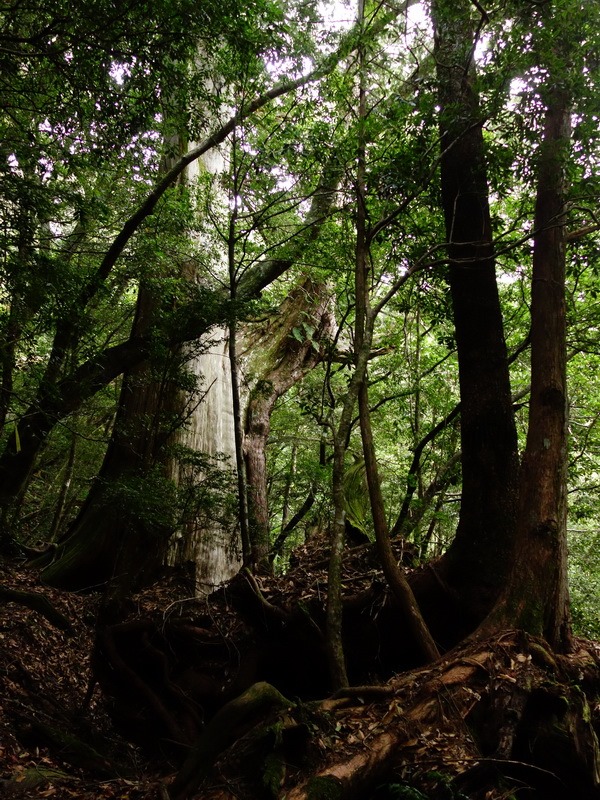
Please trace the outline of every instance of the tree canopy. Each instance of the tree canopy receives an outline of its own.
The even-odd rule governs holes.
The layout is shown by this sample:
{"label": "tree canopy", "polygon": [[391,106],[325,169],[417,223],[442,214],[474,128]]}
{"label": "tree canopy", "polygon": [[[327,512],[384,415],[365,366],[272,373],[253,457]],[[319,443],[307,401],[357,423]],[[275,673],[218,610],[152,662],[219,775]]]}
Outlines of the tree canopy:
{"label": "tree canopy", "polygon": [[[595,383],[599,356],[599,9],[589,0],[510,1],[492,8],[475,0],[352,4],[295,0],[195,4],[188,1],[52,3],[10,2],[0,12],[0,73],[4,100],[0,113],[0,547],[5,564],[24,563],[51,589],[99,594],[91,673],[132,741],[142,740],[126,695],[136,691],[161,753],[178,765],[170,797],[225,797],[210,783],[213,763],[230,744],[228,733],[290,706],[285,694],[312,701],[327,694],[350,698],[356,683],[404,693],[390,676],[428,665],[449,686],[453,647],[467,647],[471,663],[487,663],[486,642],[520,630],[509,646],[553,663],[578,651],[578,637],[598,637],[598,406]],[[228,591],[237,615],[227,636],[213,631],[209,612],[178,627],[131,615],[131,596],[174,575],[186,574],[190,601],[223,584],[214,601],[226,616]],[[358,760],[327,770],[317,758],[313,776],[264,778],[271,797],[360,797]],[[481,730],[480,755],[523,761],[536,702],[522,699],[508,745]],[[582,708],[569,700],[574,762],[598,769],[598,742]],[[313,722],[278,722],[277,759],[288,736],[309,736]],[[303,642],[323,675],[298,676],[292,666]],[[393,785],[383,733],[376,762]],[[585,773],[581,797],[594,797],[598,785]],[[505,769],[494,798],[518,779]],[[379,792],[371,782],[364,797],[425,796]],[[9,601],[40,605],[5,586]],[[583,740],[597,755],[578,762]],[[204,633],[219,651],[211,663]],[[286,578],[304,587],[287,596]],[[217,661],[229,678],[213,680]]]}

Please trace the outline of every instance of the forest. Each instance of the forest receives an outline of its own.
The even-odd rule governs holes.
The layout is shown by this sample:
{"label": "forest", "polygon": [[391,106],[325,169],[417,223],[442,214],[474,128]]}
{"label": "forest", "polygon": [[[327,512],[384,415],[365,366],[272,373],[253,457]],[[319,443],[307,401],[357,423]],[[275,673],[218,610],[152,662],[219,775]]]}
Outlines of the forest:
{"label": "forest", "polygon": [[591,0],[148,0],[6,0],[0,17],[0,797],[129,800],[600,800],[600,398],[595,381],[600,363],[600,5]]}

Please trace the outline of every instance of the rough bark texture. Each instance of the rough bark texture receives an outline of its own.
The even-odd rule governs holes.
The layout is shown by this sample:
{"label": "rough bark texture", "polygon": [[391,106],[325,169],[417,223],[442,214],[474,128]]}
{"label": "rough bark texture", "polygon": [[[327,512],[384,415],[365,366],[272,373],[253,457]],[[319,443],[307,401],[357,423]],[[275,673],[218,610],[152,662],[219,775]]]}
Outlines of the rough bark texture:
{"label": "rough bark texture", "polygon": [[495,272],[481,116],[474,81],[474,27],[471,20],[472,4],[466,1],[437,0],[434,5],[436,67],[439,87],[441,141],[442,145],[441,172],[442,198],[448,243],[449,273],[458,354],[461,407],[462,495],[459,525],[455,539],[441,567],[475,622],[490,608],[506,576],[514,539],[516,491],[518,476],[517,440],[512,407],[507,355]]}
{"label": "rough bark texture", "polygon": [[536,202],[531,311],[531,393],[527,441],[521,470],[516,553],[510,579],[498,605],[483,627],[485,631],[511,624],[546,637],[555,649],[569,647],[570,637],[567,582],[566,503],[567,455],[566,321],[565,302],[565,191],[564,164],[570,138],[570,109],[567,89],[558,82],[548,92],[544,134],[538,165],[538,186]]}
{"label": "rough bark texture", "polygon": [[[142,583],[155,573],[164,558],[169,530],[162,522],[144,518],[138,505],[144,492],[151,492],[150,486],[131,486],[137,497],[134,503],[127,499],[128,482],[142,480],[159,461],[160,453],[166,442],[167,433],[161,425],[165,388],[146,364],[130,369],[124,379],[112,438],[100,472],[81,510],[55,552],[53,562],[43,572],[44,580],[51,584],[76,589],[97,588],[96,584],[111,581],[115,592]],[[140,287],[133,334],[144,335],[152,323],[156,302],[147,289]]]}
{"label": "rough bark texture", "polygon": [[[228,471],[235,469],[235,446],[230,363],[228,341],[229,333],[225,325],[213,329],[198,352],[186,362],[186,369],[198,378],[201,388],[201,400],[195,403],[183,426],[175,432],[173,437],[175,444],[207,458],[212,467]],[[239,530],[234,519],[223,520],[221,515],[192,512],[188,513],[170,543],[169,562],[191,569],[194,574],[197,594],[207,594],[237,573],[242,563]],[[204,480],[206,476],[175,457],[170,460],[170,473],[178,486],[192,486]],[[182,409],[187,398],[179,394]]]}

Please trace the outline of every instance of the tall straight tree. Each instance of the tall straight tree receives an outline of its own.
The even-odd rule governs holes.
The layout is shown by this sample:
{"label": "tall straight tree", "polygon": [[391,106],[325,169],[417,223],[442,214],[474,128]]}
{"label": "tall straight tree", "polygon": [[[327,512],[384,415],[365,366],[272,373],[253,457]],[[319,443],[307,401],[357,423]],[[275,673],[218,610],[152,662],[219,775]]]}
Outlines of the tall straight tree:
{"label": "tall straight tree", "polygon": [[534,225],[534,240],[531,297],[531,387],[527,438],[520,474],[516,546],[509,579],[498,603],[481,629],[486,632],[511,625],[544,636],[556,650],[568,649],[571,637],[567,581],[567,420],[565,261],[565,236],[567,187],[565,173],[571,138],[571,88],[573,67],[570,43],[573,34],[558,23],[557,3],[540,9],[539,16],[534,15],[534,30],[543,26],[545,40],[539,63],[546,67],[547,76],[540,90],[540,99],[545,109],[543,136],[537,156],[537,185]]}
{"label": "tall straight tree", "polygon": [[[77,518],[59,546],[56,560],[44,570],[44,579],[50,583],[73,588],[82,588],[111,580],[116,591],[127,592],[132,585],[143,581],[161,564],[174,521],[164,515],[172,501],[167,471],[163,468],[167,457],[165,449],[170,431],[164,420],[176,410],[177,386],[160,380],[143,364],[128,372],[124,380],[114,433],[99,476]],[[335,163],[327,163],[313,192],[309,210],[294,237],[288,236],[279,258],[276,250],[272,257],[258,262],[245,272],[236,289],[239,303],[251,299],[272,280],[290,268],[314,240],[331,209],[340,172]],[[134,339],[145,335],[162,309],[146,287],[141,287],[139,296]],[[212,418],[205,415],[206,407],[201,404],[196,410],[204,442],[219,435],[221,427],[214,424],[214,406]],[[217,345],[217,352],[209,355],[209,360],[217,360],[222,386],[229,382],[228,370],[222,368],[224,356],[221,345]],[[217,558],[220,580],[233,574],[231,565],[223,565],[223,558]],[[178,359],[179,348],[170,356],[162,357],[163,376],[167,376],[171,357]],[[130,513],[124,513],[123,503],[132,507],[136,497],[148,513],[130,507]],[[216,439],[208,452],[213,453],[223,447]],[[159,501],[153,510],[143,497]],[[214,576],[204,575],[200,578],[210,584]],[[184,440],[184,444],[197,443],[198,437]],[[197,335],[206,334],[211,326],[207,324]],[[120,512],[118,503],[119,491],[123,489]],[[203,355],[196,366],[201,372]],[[161,508],[159,493],[163,493],[164,504]]]}
{"label": "tall straight tree", "polygon": [[443,574],[459,597],[475,623],[489,610],[499,591],[506,575],[514,536],[518,473],[518,451],[503,323],[496,278],[481,112],[476,85],[474,5],[467,0],[435,0],[432,7],[435,33],[435,56],[440,108],[439,119],[441,138],[441,186],[449,262],[448,277],[451,293],[458,358],[461,408],[462,491],[460,517],[456,536],[443,562]]}

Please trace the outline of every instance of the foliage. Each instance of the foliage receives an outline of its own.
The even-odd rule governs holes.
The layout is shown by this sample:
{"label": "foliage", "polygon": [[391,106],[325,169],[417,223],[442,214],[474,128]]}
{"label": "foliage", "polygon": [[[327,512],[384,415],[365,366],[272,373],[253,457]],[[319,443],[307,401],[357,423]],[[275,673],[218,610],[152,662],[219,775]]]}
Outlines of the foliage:
{"label": "foliage", "polygon": [[[483,5],[469,0],[356,4],[341,23],[339,3],[310,0],[206,0],[88,0],[10,1],[0,10],[0,532],[0,547],[54,542],[36,558],[50,580],[71,589],[107,587],[104,603],[74,595],[76,641],[101,607],[91,667],[121,726],[143,739],[145,721],[157,719],[169,773],[199,745],[199,779],[218,753],[221,786],[236,785],[227,770],[247,762],[260,793],[281,794],[301,779],[308,798],[337,798],[353,792],[355,776],[376,799],[464,798],[467,785],[509,796],[525,773],[531,791],[581,770],[585,787],[594,769],[580,754],[597,751],[590,711],[598,664],[581,643],[557,660],[527,629],[482,641],[476,636],[426,670],[410,671],[420,657],[403,603],[388,569],[381,583],[374,555],[384,564],[388,532],[399,540],[391,555],[395,567],[406,553],[418,569],[410,577],[438,647],[450,649],[504,603],[504,624],[534,616],[537,635],[548,603],[524,596],[542,574],[530,568],[521,608],[478,572],[515,577],[496,554],[527,568],[514,552],[547,553],[539,532],[562,527],[551,519],[512,546],[511,519],[493,542],[482,525],[464,525],[465,497],[487,510],[467,470],[495,461],[487,437],[496,420],[481,425],[469,444],[465,432],[485,392],[465,403],[465,350],[484,371],[492,359],[474,333],[466,349],[457,324],[461,303],[494,260],[521,455],[528,446],[531,384],[530,335],[541,243],[553,239],[555,264],[565,248],[569,403],[568,484],[551,485],[552,501],[569,495],[569,590],[574,633],[600,639],[599,368],[599,6],[582,0]],[[249,495],[242,476],[252,468],[251,429],[255,422],[267,466],[264,541],[274,549],[209,599],[168,597],[164,583],[127,602],[138,567],[140,584],[164,556],[173,565],[202,550],[207,572],[226,558],[233,573]],[[216,342],[230,348],[218,367],[235,399],[273,401],[266,413],[247,416],[246,442],[236,442],[237,464],[226,452],[230,412],[211,415],[207,452],[172,444],[211,396],[202,360]],[[455,258],[457,209],[469,191],[447,204],[446,157],[474,132],[482,139],[474,160],[482,231],[467,246],[485,249],[484,257]],[[557,88],[570,91],[572,137],[560,143],[568,205],[538,229],[548,107]],[[262,692],[265,671],[297,694],[320,698],[349,679],[360,687],[326,701],[327,734],[287,701],[256,738],[261,709],[231,726],[229,714],[249,690]],[[18,612],[18,637],[5,637],[20,677],[6,665],[11,713],[33,715],[34,681],[14,654],[40,627]],[[310,284],[330,325],[316,323],[294,298]],[[308,353],[276,400],[274,389],[288,353]],[[456,97],[444,91],[442,73],[457,56],[456,83]],[[377,544],[349,551],[351,525]],[[449,63],[439,58],[439,42],[456,36]],[[84,689],[77,673],[74,714],[79,720]],[[532,498],[547,475],[533,462]],[[383,511],[369,498],[364,457],[369,465],[371,498],[380,487]],[[52,676],[40,665],[42,695],[48,695]],[[65,644],[53,637],[50,665]],[[541,343],[556,354],[563,336]],[[458,780],[445,770],[470,764]],[[480,769],[484,750],[495,777]],[[255,558],[244,541],[245,568]],[[330,610],[338,594],[337,629]],[[365,363],[366,389],[356,379]],[[506,724],[506,702],[517,712]],[[467,557],[457,565],[455,543]]]}
{"label": "foliage", "polygon": [[234,514],[236,509],[235,494],[235,475],[229,462],[229,457],[224,454],[210,455],[179,445],[171,448],[171,456],[177,464],[178,471],[177,490],[178,528],[187,524],[200,526],[218,522],[225,526],[234,526]]}
{"label": "foliage", "polygon": [[600,619],[597,611],[600,606],[600,532],[596,529],[579,529],[570,531],[569,544],[570,563],[569,568],[569,577],[571,608],[574,630],[578,635],[597,640],[600,640]]}
{"label": "foliage", "polygon": [[[233,108],[242,109],[281,77],[303,75],[343,38],[314,2],[193,3],[183,0],[122,4],[118,14],[111,3],[45,4],[8,4],[0,14],[0,72],[5,100],[0,116],[2,155],[0,162],[0,443],[7,452],[20,449],[29,419],[79,366],[97,363],[109,347],[128,342],[140,282],[155,298],[149,354],[153,379],[164,380],[172,342],[179,334],[230,316],[249,322],[273,311],[307,274],[326,288],[339,328],[334,342],[323,348],[310,321],[298,321],[286,335],[299,344],[309,341],[324,361],[278,401],[272,416],[268,458],[272,542],[310,497],[313,505],[287,539],[281,566],[292,548],[316,533],[326,534],[331,520],[332,440],[352,375],[357,300],[353,280],[356,228],[357,147],[361,136],[365,146],[365,206],[369,244],[369,302],[374,306],[394,287],[376,320],[369,374],[371,413],[389,528],[415,542],[420,560],[443,553],[455,533],[460,496],[459,419],[451,416],[460,396],[439,184],[438,100],[428,11],[389,22],[381,8],[369,7],[360,36],[353,31],[335,66],[318,82],[282,95],[236,126],[222,150],[223,174],[201,173],[195,184],[172,186],[108,271],[102,268],[107,250],[156,181],[166,162],[177,158],[189,143],[203,138]],[[558,68],[552,30],[561,25],[565,39],[577,37],[577,56],[566,76],[573,90],[573,137],[569,158],[570,204],[566,224],[570,406],[570,526],[580,531],[571,543],[571,582],[575,622],[581,632],[597,633],[592,611],[595,600],[594,521],[597,517],[598,410],[594,381],[598,366],[598,231],[597,13],[591,4],[562,1],[552,4],[509,4],[478,20],[475,3],[469,12],[481,28],[476,50],[476,81],[486,154],[498,278],[521,447],[526,431],[532,212],[548,68]],[[64,527],[82,504],[110,439],[119,386],[118,377],[61,420],[38,455],[11,520],[28,540],[47,538],[74,451],[73,475],[59,516]],[[117,482],[110,489],[123,513],[173,529],[184,515],[230,520],[231,475],[200,453],[181,456],[187,476],[178,493],[158,472]],[[290,262],[258,301],[228,305],[223,292],[222,257],[231,244],[237,285],[268,259]],[[310,203],[327,169],[339,177],[333,209],[299,259],[293,247],[307,224]],[[201,388],[172,371],[170,386],[200,400]],[[368,84],[366,113],[361,120],[355,103],[360,79]],[[363,501],[356,512],[346,509],[355,526],[371,532]],[[361,452],[356,418],[346,443],[349,453]],[[184,416],[173,411],[160,425],[176,428]],[[356,44],[365,55],[361,79]]]}

